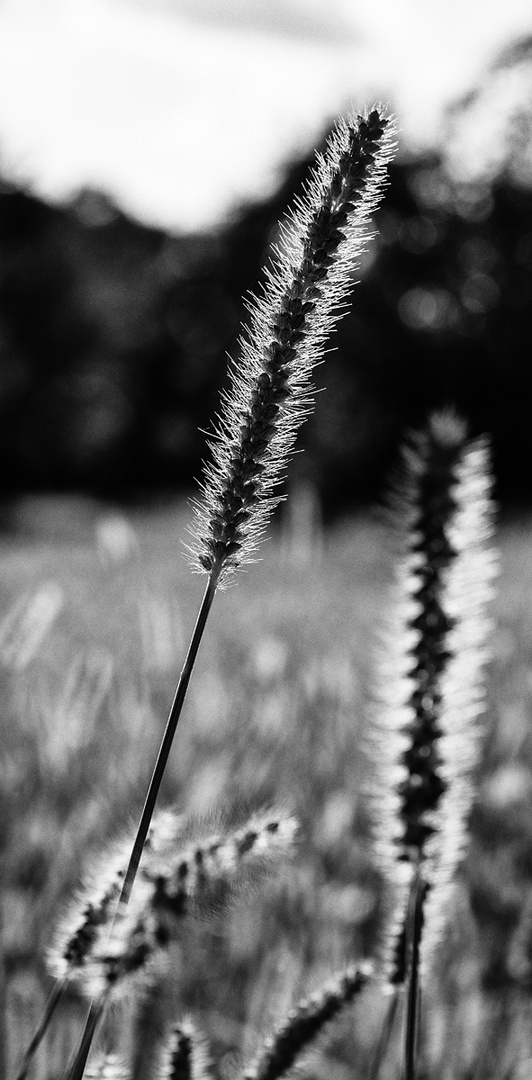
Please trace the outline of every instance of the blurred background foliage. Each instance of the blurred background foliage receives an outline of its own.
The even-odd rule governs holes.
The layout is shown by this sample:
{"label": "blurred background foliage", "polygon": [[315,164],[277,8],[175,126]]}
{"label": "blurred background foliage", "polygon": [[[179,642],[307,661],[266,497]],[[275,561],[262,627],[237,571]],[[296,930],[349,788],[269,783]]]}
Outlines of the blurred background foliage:
{"label": "blurred background foliage", "polygon": [[[1,489],[5,499],[27,490],[74,490],[115,498],[139,498],[153,492],[189,490],[197,473],[225,374],[227,352],[235,354],[245,294],[258,289],[261,270],[281,218],[314,155],[289,165],[273,198],[240,208],[233,218],[209,233],[170,235],[131,220],[100,191],[84,189],[69,206],[52,207],[5,180],[0,189],[0,421]],[[490,430],[494,443],[498,498],[504,502],[529,501],[526,462],[530,460],[532,248],[532,96],[532,42],[525,39],[499,57],[482,84],[447,113],[448,135],[440,152],[399,158],[392,168],[389,191],[376,223],[380,236],[367,252],[350,314],[340,323],[332,352],[316,373],[316,383],[327,388],[303,434],[304,453],[295,463],[293,475],[314,485],[328,513],[375,496],[404,425],[417,424],[430,407],[453,402],[469,417],[473,433]],[[483,167],[467,171],[460,167],[460,146],[473,147],[482,111],[493,114],[489,152],[472,155]]]}

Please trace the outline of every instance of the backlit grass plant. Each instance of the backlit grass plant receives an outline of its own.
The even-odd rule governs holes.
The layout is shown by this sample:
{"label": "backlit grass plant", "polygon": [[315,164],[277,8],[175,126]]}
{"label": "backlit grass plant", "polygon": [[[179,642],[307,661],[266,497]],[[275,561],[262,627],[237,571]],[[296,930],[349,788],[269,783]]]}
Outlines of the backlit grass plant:
{"label": "backlit grass plant", "polygon": [[[382,196],[388,163],[394,150],[394,125],[380,108],[338,122],[303,192],[282,226],[281,242],[272,255],[259,297],[250,303],[250,321],[241,338],[240,355],[231,366],[230,383],[211,442],[212,462],[206,466],[202,495],[195,508],[196,522],[190,547],[192,569],[207,575],[207,586],[180,677],[127,866],[123,869],[118,897],[114,875],[103,900],[89,908],[88,920],[74,931],[76,967],[84,973],[87,967],[85,955],[79,964],[79,943],[106,935],[115,944],[114,972],[140,967],[157,952],[160,902],[142,876],[132,897],[165,769],[205,625],[217,590],[226,586],[238,568],[250,560],[260,543],[272,511],[280,498],[279,489],[301,424],[312,408],[312,368],[321,360],[328,335],[344,310],[361,253],[368,238],[367,225]],[[96,1028],[104,1014],[110,994],[109,970],[105,968],[106,985],[98,990],[92,1004],[77,1058],[69,1074],[70,1080],[81,1080]],[[23,1077],[53,1014],[66,973],[59,964],[60,980],[21,1071]]]}
{"label": "backlit grass plant", "polygon": [[[381,197],[393,148],[394,124],[377,108],[338,124],[302,196],[286,220],[258,299],[254,300],[213,435],[188,550],[192,570],[207,576],[206,588],[136,832],[105,852],[61,922],[48,960],[57,985],[17,1077],[29,1076],[35,1055],[66,986],[73,985],[88,1001],[88,1017],[75,1058],[64,1066],[64,1080],[82,1080],[83,1076],[137,1080],[130,1065],[104,1044],[102,1056],[88,1055],[98,1030],[105,1044],[105,1021],[114,1002],[128,996],[135,1001],[163,978],[175,949],[204,915],[223,908],[294,854],[298,826],[291,813],[275,805],[235,819],[197,823],[174,811],[155,808],[197,653],[214,598],[255,555],[276,504],[298,429],[312,407],[312,369],[321,359],[328,336],[345,305],[367,234],[367,224]],[[468,439],[464,423],[450,412],[435,414],[405,450],[402,476],[393,495],[392,531],[398,540],[397,583],[375,676],[376,690],[365,749],[369,764],[373,862],[383,881],[382,914],[371,959],[345,956],[345,967],[287,1013],[241,1073],[243,1080],[277,1080],[295,1067],[313,1039],[368,987],[391,1000],[371,1070],[377,1076],[392,1039],[395,1016],[404,1001],[402,1036],[405,1080],[416,1077],[422,988],[428,979],[448,921],[456,869],[465,846],[479,742],[488,623],[486,613],[492,582],[490,475],[486,443]],[[176,1017],[154,1055],[150,1074],[160,1080],[202,1080],[216,1070],[192,1019]]]}
{"label": "backlit grass plant", "polygon": [[[401,1013],[405,1080],[416,1078],[422,989],[435,976],[437,957],[452,919],[454,878],[467,841],[467,820],[474,792],[474,772],[479,752],[489,605],[496,562],[490,545],[492,526],[489,458],[486,440],[468,440],[464,422],[449,411],[432,415],[425,430],[410,437],[390,499],[392,508],[390,528],[396,550],[396,581],[376,663],[374,704],[368,721],[365,751],[369,761],[373,859],[383,878],[383,909],[372,959],[351,960],[325,986],[290,1010],[241,1072],[242,1080],[278,1080],[294,1067],[311,1042],[369,986],[391,1001],[369,1074],[377,1077],[394,1038],[397,1015]],[[196,823],[167,809],[154,814],[128,906],[116,906],[126,873],[128,842],[120,841],[90,873],[87,887],[63,918],[51,956],[51,970],[99,1004],[91,1013],[98,1018],[111,1001],[159,979],[172,943],[187,933],[188,924],[231,899],[240,885],[255,881],[293,855],[298,825],[288,813],[275,809],[254,814],[237,824],[222,820]],[[210,1057],[193,1021],[177,1019],[163,1042],[153,1075],[159,1079],[211,1076]],[[105,1075],[130,1077],[126,1065],[108,1054],[92,1065]]]}

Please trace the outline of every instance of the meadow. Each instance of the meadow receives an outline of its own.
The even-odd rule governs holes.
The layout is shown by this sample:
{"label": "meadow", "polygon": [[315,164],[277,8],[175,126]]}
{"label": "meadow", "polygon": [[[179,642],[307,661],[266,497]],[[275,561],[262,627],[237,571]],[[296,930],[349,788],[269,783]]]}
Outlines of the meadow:
{"label": "meadow", "polygon": [[[374,657],[389,598],[393,561],[385,525],[379,514],[363,514],[325,529],[296,497],[276,516],[259,561],[215,600],[163,785],[161,802],[193,816],[268,804],[287,806],[302,824],[295,857],[277,873],[196,924],[174,950],[168,974],[157,989],[157,1009],[148,991],[134,1026],[138,1077],[167,1018],[190,1013],[208,1041],[219,1080],[237,1076],[265,1033],[300,999],[350,962],[373,954],[383,886],[369,837],[365,734],[375,691]],[[43,962],[59,916],[90,855],[137,820],[202,589],[181,554],[191,510],[182,504],[128,514],[95,505],[65,507],[56,501],[21,507],[17,531],[0,541],[2,741],[0,795],[2,802],[2,1073],[12,1075],[37,1023],[52,982]],[[530,515],[501,516],[496,533],[501,559],[493,617],[483,749],[466,858],[460,872],[436,980],[423,991],[421,1077],[526,1077],[532,1065],[531,1006],[532,950],[523,916],[532,879],[532,648]],[[369,989],[328,1030],[305,1060],[305,1077],[367,1076],[387,1005],[379,990]],[[70,990],[62,1002],[32,1070],[36,1080],[59,1079],[80,1035],[87,1006]],[[399,1047],[392,1045],[379,1075],[397,1076]],[[111,1041],[122,1028],[115,1010],[106,1023]]]}

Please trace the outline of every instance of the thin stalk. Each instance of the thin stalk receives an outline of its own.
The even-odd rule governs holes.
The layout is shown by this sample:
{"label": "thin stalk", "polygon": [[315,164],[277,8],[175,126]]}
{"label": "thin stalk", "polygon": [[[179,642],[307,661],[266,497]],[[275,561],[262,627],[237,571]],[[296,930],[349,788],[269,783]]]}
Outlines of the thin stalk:
{"label": "thin stalk", "polygon": [[[179,679],[147,793],[117,907],[117,911],[124,910],[127,906],[136,877],[164,773],[182,709],[194,665],[212,603],[217,589],[219,574],[213,571],[209,577],[192,636]],[[68,1080],[82,1080],[88,1056],[97,1025],[104,1011],[109,996],[106,991],[97,1001],[92,1001],[78,1052],[72,1067],[68,1074]]]}
{"label": "thin stalk", "polygon": [[82,1080],[84,1073],[93,1038],[98,1024],[104,1012],[109,996],[109,991],[106,991],[97,1002],[92,1003],[83,1034],[79,1049],[73,1064],[68,1073],[68,1080]]}
{"label": "thin stalk", "polygon": [[379,1073],[388,1051],[396,1019],[399,1000],[399,988],[394,986],[392,995],[389,1001],[378,1041],[371,1059],[368,1072],[368,1080],[377,1080]]}
{"label": "thin stalk", "polygon": [[14,1080],[25,1080],[28,1074],[28,1070],[34,1055],[38,1048],[46,1032],[65,988],[67,979],[58,979],[55,984],[49,996],[46,1004],[44,1013],[28,1047],[19,1072]]}
{"label": "thin stalk", "polygon": [[209,577],[189,647],[179,679],[151,779],[128,866],[126,872],[118,904],[118,908],[126,908],[138,869],[162,780],[175,734],[199,647],[218,584],[218,574],[213,572]]}
{"label": "thin stalk", "polygon": [[412,884],[409,905],[407,939],[407,961],[408,965],[405,1040],[405,1080],[416,1080],[416,1071],[418,1044],[418,1032],[419,1010],[421,987],[419,964],[420,945],[423,922],[423,905],[425,894],[425,885],[418,867]]}

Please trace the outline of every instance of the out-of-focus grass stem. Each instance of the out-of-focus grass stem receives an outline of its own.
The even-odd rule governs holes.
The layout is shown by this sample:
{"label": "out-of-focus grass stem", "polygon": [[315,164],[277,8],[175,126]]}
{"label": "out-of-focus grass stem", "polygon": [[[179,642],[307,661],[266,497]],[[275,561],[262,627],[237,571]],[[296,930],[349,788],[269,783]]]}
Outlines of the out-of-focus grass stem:
{"label": "out-of-focus grass stem", "polygon": [[16,1076],[15,1080],[26,1080],[32,1060],[46,1032],[54,1014],[58,1003],[62,996],[66,983],[66,979],[57,979],[48,998],[42,1018],[37,1028],[27,1049],[19,1071]]}
{"label": "out-of-focus grass stem", "polygon": [[416,1080],[417,1070],[417,1060],[419,1040],[419,1012],[421,992],[420,971],[420,946],[423,921],[423,903],[426,889],[418,866],[412,884],[409,905],[406,946],[407,952],[407,989],[405,1035],[405,1080]]}

